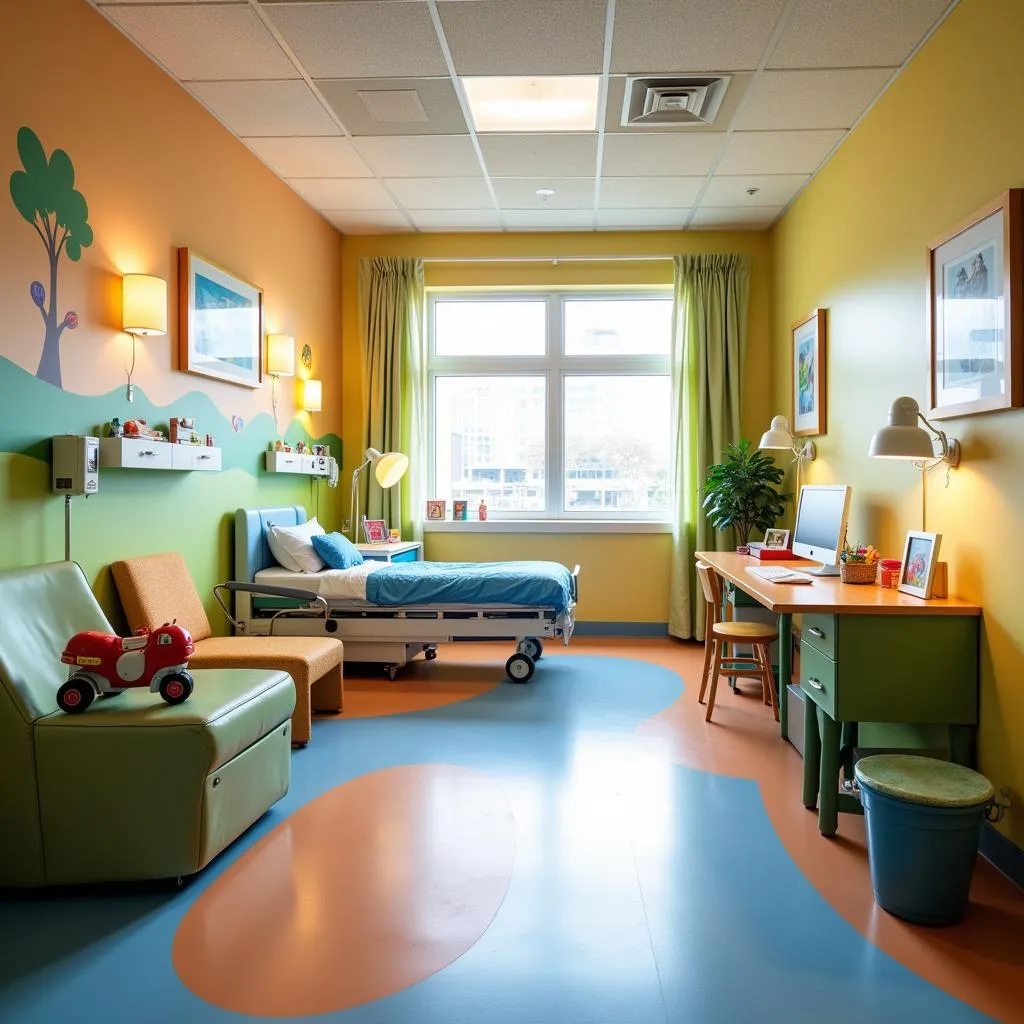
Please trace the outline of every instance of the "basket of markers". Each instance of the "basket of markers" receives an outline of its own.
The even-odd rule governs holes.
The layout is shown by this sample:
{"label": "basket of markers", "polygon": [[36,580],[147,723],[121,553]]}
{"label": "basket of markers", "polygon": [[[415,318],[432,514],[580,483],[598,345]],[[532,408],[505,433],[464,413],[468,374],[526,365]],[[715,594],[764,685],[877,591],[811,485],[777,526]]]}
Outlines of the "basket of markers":
{"label": "basket of markers", "polygon": [[879,553],[870,545],[853,548],[845,548],[840,554],[840,575],[843,583],[856,584],[874,584],[877,578],[879,559]]}

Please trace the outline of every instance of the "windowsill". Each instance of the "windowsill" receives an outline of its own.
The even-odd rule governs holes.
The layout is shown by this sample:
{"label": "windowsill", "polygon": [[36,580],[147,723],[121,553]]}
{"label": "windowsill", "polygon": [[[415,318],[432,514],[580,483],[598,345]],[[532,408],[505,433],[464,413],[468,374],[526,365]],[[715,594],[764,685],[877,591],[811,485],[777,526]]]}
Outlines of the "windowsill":
{"label": "windowsill", "polygon": [[589,533],[628,534],[668,534],[672,532],[672,523],[647,520],[528,519],[516,519],[502,519],[445,521],[433,520],[423,522],[424,533],[483,533],[497,534],[520,533],[554,533],[577,534]]}

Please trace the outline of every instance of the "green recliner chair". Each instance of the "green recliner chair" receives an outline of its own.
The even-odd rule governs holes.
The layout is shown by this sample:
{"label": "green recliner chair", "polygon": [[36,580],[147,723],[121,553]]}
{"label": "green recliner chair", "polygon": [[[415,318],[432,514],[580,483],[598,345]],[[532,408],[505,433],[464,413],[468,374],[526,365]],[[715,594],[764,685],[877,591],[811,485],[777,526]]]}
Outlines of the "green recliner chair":
{"label": "green recliner chair", "polygon": [[96,700],[84,714],[59,712],[54,696],[68,674],[60,659],[67,641],[80,630],[112,631],[78,564],[62,562],[0,572],[0,888],[179,877],[198,872],[286,793],[290,780],[290,721],[296,694],[289,674],[276,670],[206,670],[194,672],[195,690],[186,702],[171,707],[146,687],[128,689],[113,698]]}

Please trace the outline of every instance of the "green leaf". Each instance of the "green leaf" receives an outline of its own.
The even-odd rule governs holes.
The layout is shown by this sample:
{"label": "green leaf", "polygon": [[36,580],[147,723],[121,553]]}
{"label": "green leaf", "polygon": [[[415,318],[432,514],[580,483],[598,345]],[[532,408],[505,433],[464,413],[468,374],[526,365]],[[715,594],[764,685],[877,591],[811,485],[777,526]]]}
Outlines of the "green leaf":
{"label": "green leaf", "polygon": [[24,126],[18,130],[17,141],[18,152],[24,167],[29,177],[35,179],[41,184],[46,177],[48,166],[45,151],[40,140],[33,130]]}
{"label": "green leaf", "polygon": [[48,169],[47,180],[49,191],[55,195],[60,195],[74,191],[74,171],[72,163],[67,153],[60,149],[56,149],[51,156]]}
{"label": "green leaf", "polygon": [[65,247],[66,254],[70,260],[76,262],[80,259],[81,253],[81,244],[76,240],[74,236],[70,236],[67,241]]}
{"label": "green leaf", "polygon": [[12,173],[10,180],[10,190],[12,199],[16,208],[21,216],[30,223],[35,223],[37,206],[36,195],[33,181],[26,172],[18,170]]}

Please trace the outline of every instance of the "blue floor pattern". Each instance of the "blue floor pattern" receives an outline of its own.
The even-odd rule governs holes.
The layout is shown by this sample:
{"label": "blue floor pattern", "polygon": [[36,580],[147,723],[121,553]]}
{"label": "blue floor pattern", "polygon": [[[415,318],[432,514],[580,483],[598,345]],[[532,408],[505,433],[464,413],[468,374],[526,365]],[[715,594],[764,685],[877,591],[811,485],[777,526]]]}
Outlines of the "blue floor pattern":
{"label": "blue floor pattern", "polygon": [[506,684],[469,701],[392,717],[318,720],[311,745],[294,756],[292,785],[287,797],[182,892],[146,887],[51,894],[0,902],[0,1022],[21,1024],[231,1024],[251,1018],[203,1002],[180,982],[170,961],[174,932],[191,903],[243,852],[307,802],[361,774],[396,765],[440,762],[465,766],[497,780],[508,795],[516,819],[516,861],[509,890],[492,924],[476,944],[447,968],[400,992],[350,1010],[292,1019],[352,1024],[732,1024],[767,1022],[851,1024],[927,1020],[932,1024],[957,1024],[991,1019],[932,986],[875,947],[843,920],[808,883],[785,852],[768,819],[755,783],[682,768],[656,756],[634,741],[635,727],[679,698],[683,682],[667,669],[639,661],[567,655],[543,660],[529,686]]}

